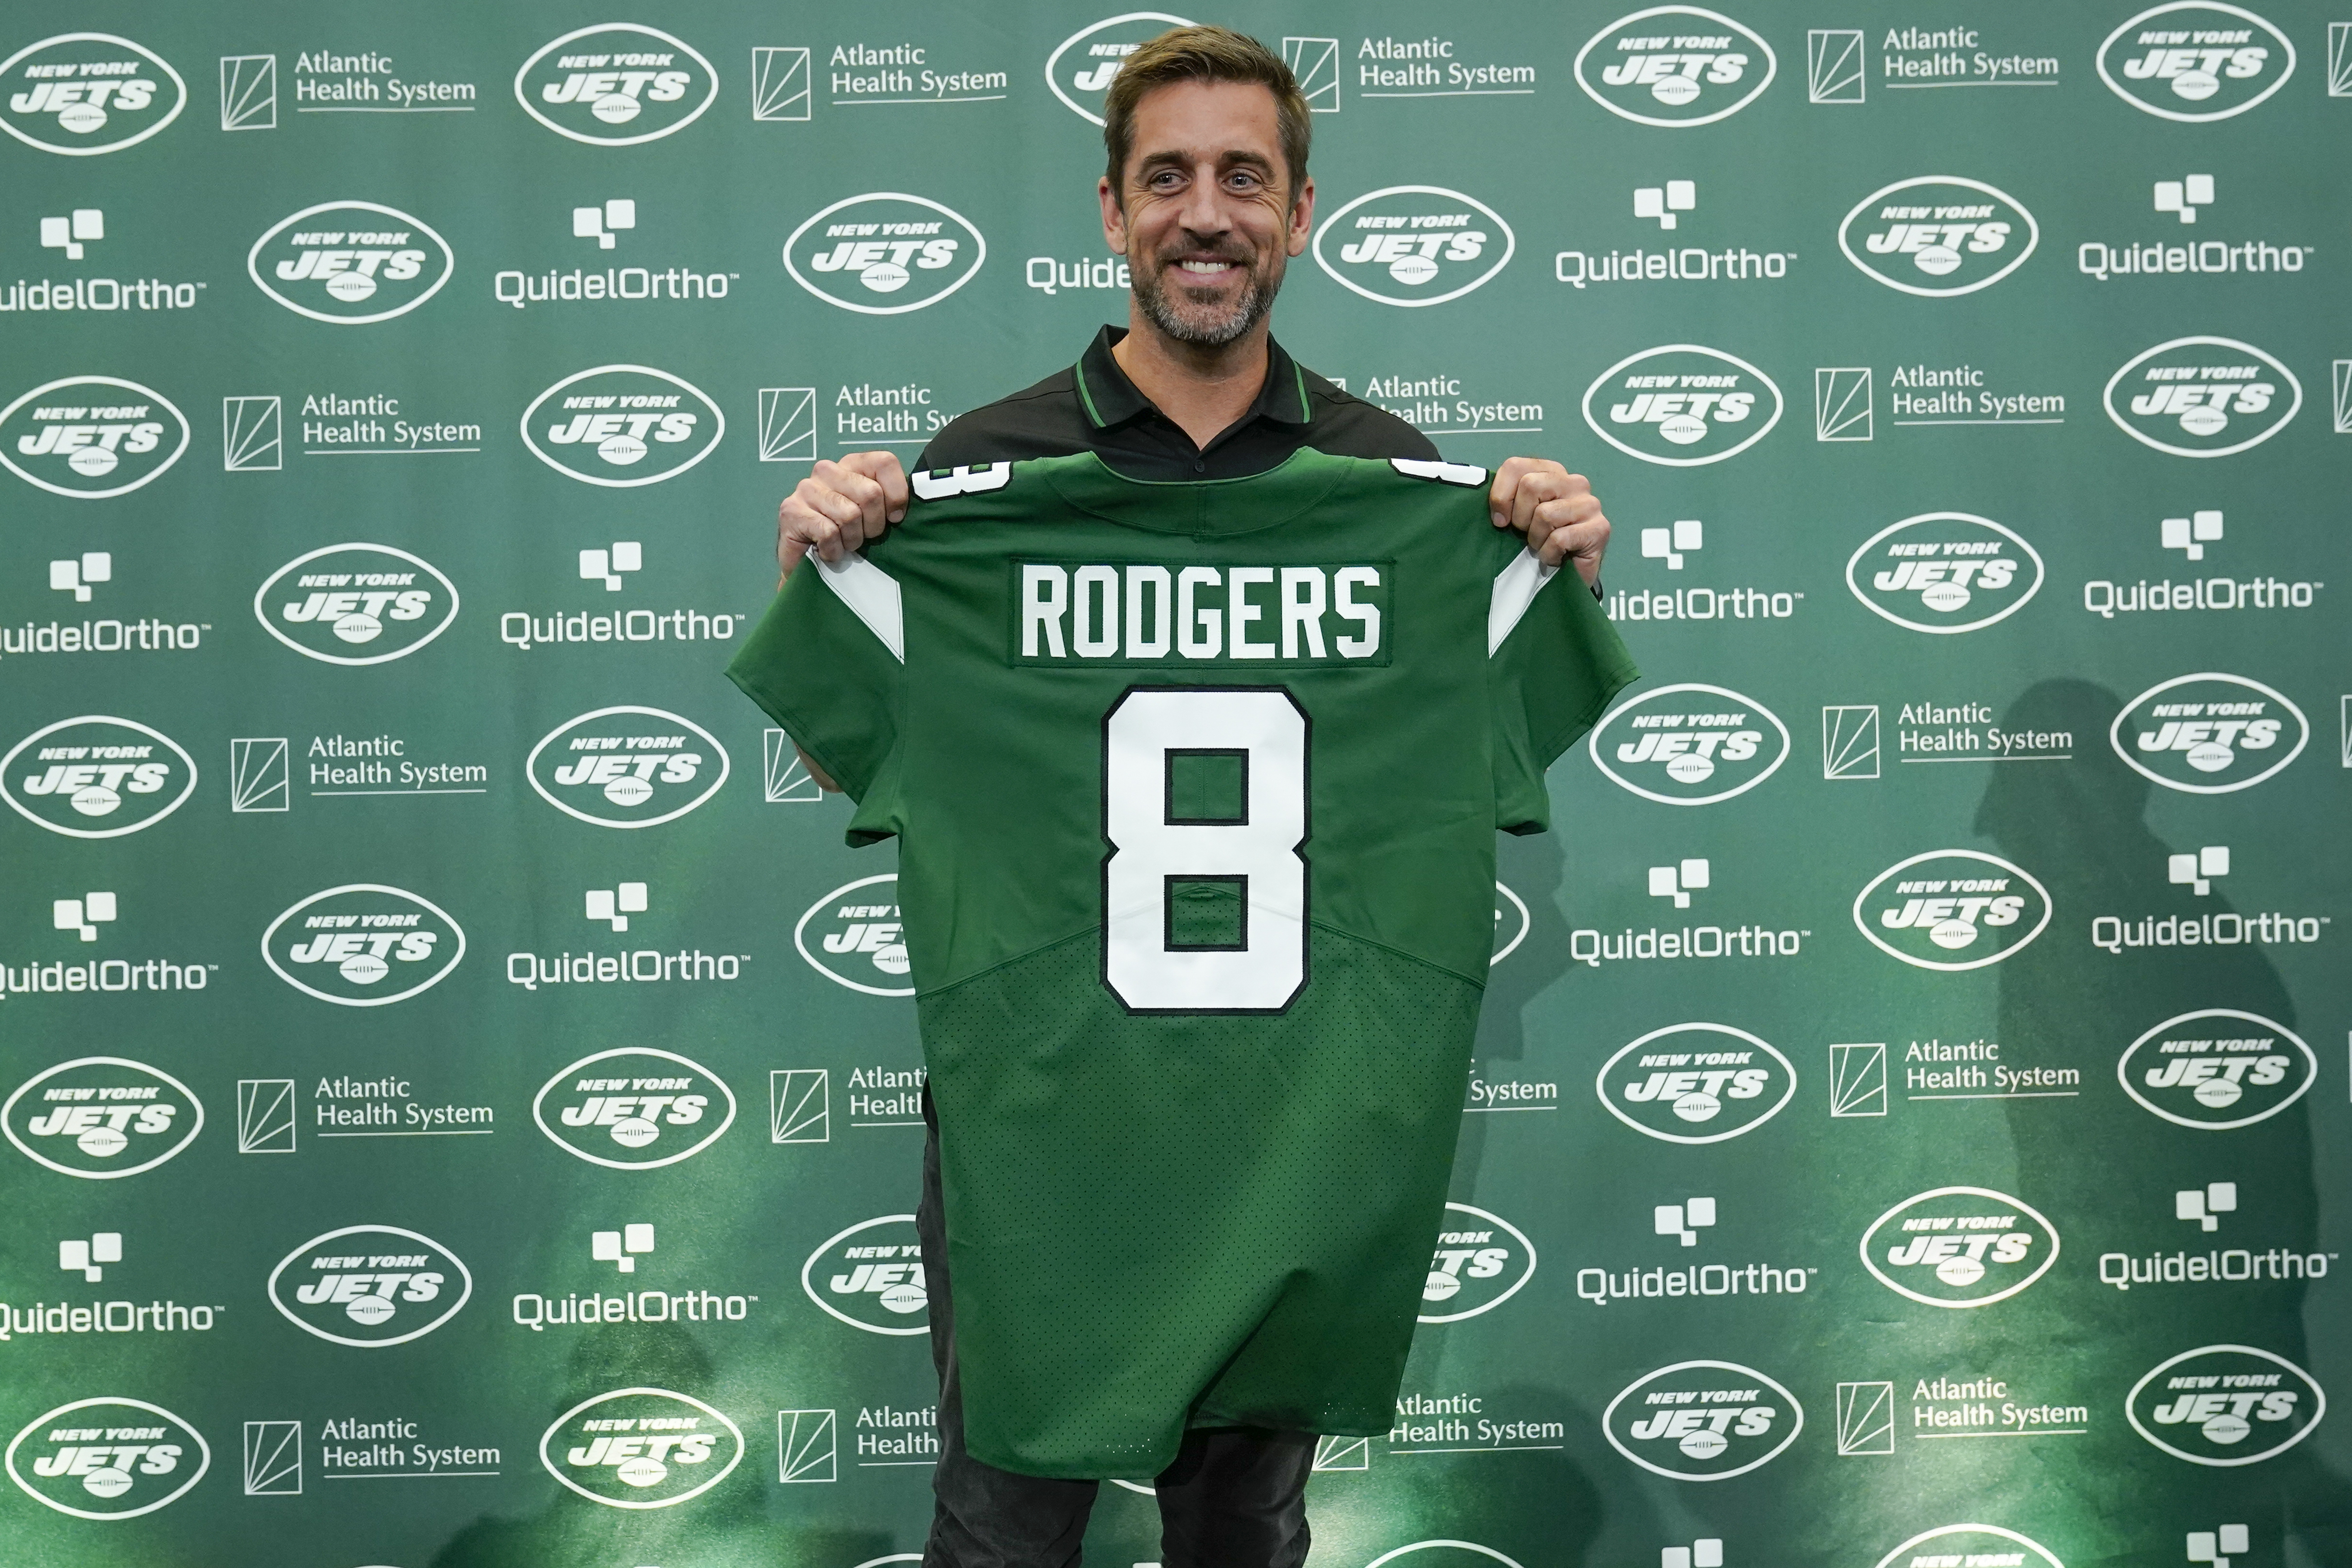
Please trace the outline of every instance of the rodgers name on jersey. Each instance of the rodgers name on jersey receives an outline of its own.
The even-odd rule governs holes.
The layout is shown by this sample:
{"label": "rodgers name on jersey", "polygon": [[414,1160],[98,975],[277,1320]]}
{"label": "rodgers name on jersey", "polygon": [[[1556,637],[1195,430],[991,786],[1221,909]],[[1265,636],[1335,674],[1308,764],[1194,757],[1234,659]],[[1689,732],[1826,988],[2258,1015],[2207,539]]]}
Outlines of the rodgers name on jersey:
{"label": "rodgers name on jersey", "polygon": [[1019,562],[1011,658],[1016,663],[1054,665],[1074,661],[1136,666],[1384,664],[1392,563],[1244,565]]}

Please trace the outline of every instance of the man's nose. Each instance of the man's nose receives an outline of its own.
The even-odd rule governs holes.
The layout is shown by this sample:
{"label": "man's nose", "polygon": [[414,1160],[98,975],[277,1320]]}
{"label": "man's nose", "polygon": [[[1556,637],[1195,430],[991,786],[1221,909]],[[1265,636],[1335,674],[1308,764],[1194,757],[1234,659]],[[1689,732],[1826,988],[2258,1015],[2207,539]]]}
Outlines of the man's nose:
{"label": "man's nose", "polygon": [[1224,207],[1222,190],[1212,171],[1193,184],[1178,215],[1180,222],[1192,237],[1203,240],[1213,240],[1230,232],[1233,226],[1230,215]]}

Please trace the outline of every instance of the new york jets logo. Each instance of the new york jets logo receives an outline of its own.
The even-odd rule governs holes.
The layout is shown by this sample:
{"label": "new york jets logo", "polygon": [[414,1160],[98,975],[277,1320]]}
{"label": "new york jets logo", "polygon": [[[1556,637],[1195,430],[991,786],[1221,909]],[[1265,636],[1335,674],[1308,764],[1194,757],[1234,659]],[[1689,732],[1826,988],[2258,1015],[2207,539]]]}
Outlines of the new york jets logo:
{"label": "new york jets logo", "polygon": [[1982,290],[2010,275],[2030,257],[2038,243],[2038,225],[2022,204],[1990,184],[1957,176],[1922,176],[1889,184],[1865,197],[1846,215],[1838,230],[1839,246],[1850,262],[1874,280],[1904,292],[1925,297],[1951,297]]}
{"label": "new york jets logo", "polygon": [[1667,344],[1629,356],[1603,371],[1582,395],[1581,410],[1587,424],[1608,444],[1641,460],[1664,466],[1696,467],[1726,460],[1748,449],[1773,429],[1784,406],[1779,386],[1754,364],[1720,351],[1695,344]]}
{"label": "new york jets logo", "polygon": [[1612,1115],[1644,1135],[1670,1142],[1694,1145],[1722,1142],[1754,1130],[1779,1113],[1794,1095],[1796,1075],[1791,1062],[1770,1044],[1746,1030],[1713,1023],[1685,1023],[1651,1031],[1622,1047],[1603,1064],[1595,1078],[1596,1094]]}
{"label": "new york jets logo", "polygon": [[194,1487],[209,1468],[209,1446],[194,1426],[158,1405],[125,1396],[100,1396],[75,1401],[47,1412],[26,1425],[8,1444],[4,1462],[10,1479],[35,1500],[58,1511],[84,1520],[111,1521],[140,1517],[165,1507]]}
{"label": "new york jets logo", "polygon": [[2263,783],[2294,762],[2307,743],[2311,726],[2301,710],[2283,694],[2260,682],[2234,675],[2207,672],[2173,678],[2138,695],[2117,714],[2110,728],[2110,745],[2128,766],[2166,788],[2200,795],[2231,793]]}
{"label": "new york jets logo", "polygon": [[2213,458],[2242,452],[2270,438],[2294,418],[2303,402],[2299,381],[2280,361],[2255,346],[2225,337],[2196,336],[2172,340],[2144,351],[2119,367],[2104,388],[2103,404],[2111,420],[2134,439],[2162,452],[2189,458]]}
{"label": "new york jets logo", "polygon": [[2255,107],[2276,92],[2294,68],[2296,52],[2285,34],[2252,11],[2208,0],[2176,0],[2139,13],[2116,28],[2100,46],[2095,65],[2102,80],[2123,100],[2147,113],[2176,121],[2200,122],[2226,119]]}
{"label": "new york jets logo", "polygon": [[377,884],[347,884],[316,892],[280,913],[267,929],[260,943],[267,965],[291,987],[320,1000],[347,1006],[380,1006],[408,1000],[436,984],[457,967],[466,950],[466,935],[453,918],[433,902],[399,888]]}
{"label": "new york jets logo", "polygon": [[2183,1352],[2158,1364],[2140,1379],[2126,1396],[2126,1415],[2135,1431],[2160,1450],[2193,1464],[2216,1468],[2238,1468],[2274,1458],[2307,1436],[2326,1413],[2325,1391],[2305,1369],[2272,1352],[2238,1344],[2213,1344]]}
{"label": "new york jets logo", "polygon": [[335,201],[307,207],[286,217],[257,238],[247,254],[247,270],[255,284],[274,301],[305,317],[336,324],[361,325],[386,321],[416,309],[442,289],[454,268],[454,254],[440,235],[421,220],[394,208],[363,201]]}
{"label": "new york jets logo", "polygon": [[1917,1194],[1880,1215],[1862,1237],[1859,1253],[1866,1268],[1880,1283],[1909,1300],[1939,1308],[1964,1309],[1986,1306],[2019,1294],[2045,1274],[2059,1255],[2059,1235],[2043,1215],[2011,1196],[1983,1188],[1951,1185]]}
{"label": "new york jets logo", "polygon": [[1603,1412],[1604,1436],[1617,1451],[1642,1468],[1670,1479],[1696,1481],[1721,1480],[1756,1469],[1785,1451],[1803,1427],[1802,1405],[1788,1389],[1759,1371],[1729,1362],[1696,1359],[1660,1368],[1620,1390]]}
{"label": "new york jets logo", "polygon": [[794,946],[805,962],[836,984],[868,994],[893,997],[912,996],[915,988],[903,981],[911,969],[904,939],[896,874],[884,874],[852,881],[826,894],[804,912],[794,927]]}
{"label": "new york jets logo", "polygon": [[719,92],[716,73],[709,61],[680,39],[653,27],[629,22],[583,27],[554,39],[528,58],[515,76],[514,90],[522,109],[546,128],[576,142],[611,146],[634,145],[665,137],[690,124],[709,108]]}
{"label": "new york jets logo", "polygon": [[1773,51],[1761,37],[1721,13],[1689,5],[1666,5],[1638,11],[1610,24],[1585,43],[1572,62],[1576,80],[1587,94],[1610,112],[1645,125],[1678,129],[1716,122],[1743,110],[1769,85],[1778,66]]}
{"label": "new york jets logo", "polygon": [[927,197],[883,191],[846,198],[819,210],[803,222],[785,242],[782,257],[788,274],[803,289],[828,303],[865,315],[897,315],[924,309],[952,295],[976,274],[986,256],[985,239],[975,226],[955,211]]}
{"label": "new york jets logo", "polygon": [[2316,1054],[2294,1031],[2261,1015],[2224,1007],[2185,1013],[2160,1023],[2137,1038],[2117,1061],[2117,1076],[2126,1093],[2145,1110],[2177,1125],[2210,1131],[2233,1130],[2265,1121],[2303,1097],[2317,1079]]}
{"label": "new york jets logo", "polygon": [[1067,108],[1098,127],[1105,123],[1100,107],[1110,85],[1128,57],[1151,38],[1171,28],[1194,25],[1186,19],[1164,13],[1139,12],[1112,16],[1079,30],[1058,45],[1048,58],[1044,72],[1052,93]]}
{"label": "new york jets logo", "polygon": [[355,542],[329,546],[299,555],[266,579],[253,599],[256,616],[274,638],[304,656],[332,664],[354,666],[383,664],[413,653],[439,636],[456,617],[459,597],[451,581],[421,557],[394,547]]}
{"label": "new york jets logo", "polygon": [[104,33],[71,33],[34,43],[0,62],[0,91],[7,95],[0,129],[33,148],[67,155],[91,155],[121,150],[152,137],[178,117],[188,98],[184,79],[166,60],[128,38]]}
{"label": "new york jets logo", "polygon": [[1859,892],[1851,910],[1856,927],[1870,942],[1891,956],[1915,967],[1948,972],[1969,971],[1998,963],[2035,940],[2049,924],[2052,909],[2047,890],[2029,872],[1998,857],[1974,850],[1945,849],[1911,857],[1883,871]]}
{"label": "new york jets logo", "polygon": [[110,376],[87,375],[61,378],[34,387],[0,410],[0,463],[26,483],[69,499],[109,499],[138,489],[171,468],[185,451],[191,433],[186,419],[168,398],[142,384]]}
{"label": "new york jets logo", "polygon": [[60,721],[30,733],[0,758],[0,798],[34,824],[63,836],[89,839],[118,837],[150,827],[173,814],[192,794],[198,774],[193,758],[170,737],[139,721],[109,716],[90,715]]}
{"label": "new york jets logo", "polygon": [[19,1152],[47,1169],[70,1176],[101,1180],[138,1175],[169,1161],[194,1142],[205,1121],[202,1105],[190,1089],[172,1075],[129,1058],[99,1056],[76,1058],[43,1070],[18,1087],[0,1107],[0,1129]]}
{"label": "new york jets logo", "polygon": [[2032,598],[2044,579],[2042,560],[2021,534],[1990,519],[1961,512],[1930,512],[1906,519],[1874,534],[1849,558],[1845,578],[1855,597],[1874,614],[1907,629],[1933,634],[1953,634],[1982,629],[2009,616]]}
{"label": "new york jets logo", "polygon": [[673,821],[707,802],[725,782],[730,767],[727,752],[714,736],[692,721],[665,710],[645,707],[617,706],[596,710],[568,721],[538,742],[525,762],[531,787],[551,805],[576,819],[606,828],[635,829]]}
{"label": "new york jets logo", "polygon": [[538,1446],[542,1465],[562,1485],[592,1500],[620,1509],[646,1510],[675,1506],[710,1489],[735,1469],[744,1453],[744,1440],[740,1427],[723,1413],[702,1400],[665,1389],[635,1386],[604,1393],[569,1410],[547,1428]]}
{"label": "new york jets logo", "polygon": [[1478,1316],[1493,1310],[1519,1291],[1532,1277],[1537,1266],[1536,1249],[1525,1234],[1498,1215],[1469,1205],[1449,1202],[1422,1293],[1421,1323],[1447,1323]]}
{"label": "new york jets logo", "polygon": [[1416,307],[1444,303],[1471,292],[1496,276],[1515,254],[1515,234],[1499,214],[1475,198],[1440,186],[1399,185],[1369,192],[1340,207],[1317,229],[1313,247],[1314,259],[1330,278],[1359,295],[1390,306]]}
{"label": "new york jets logo", "polygon": [[456,1255],[420,1233],[391,1226],[360,1225],[330,1231],[302,1243],[279,1261],[268,1279],[267,1294],[279,1313],[302,1331],[337,1344],[371,1350],[415,1341],[450,1321],[471,1297],[471,1272]]}
{"label": "new york jets logo", "polygon": [[704,1151],[729,1129],[736,1114],[736,1099],[724,1081],[688,1058],[651,1047],[625,1047],[593,1054],[567,1066],[546,1081],[533,1100],[533,1120],[549,1139],[581,1159],[612,1169],[644,1170],[677,1164]]}
{"label": "new york jets logo", "polygon": [[578,372],[545,389],[524,410],[520,426],[524,445],[541,461],[570,477],[603,488],[635,488],[660,482],[692,468],[713,450],[725,432],[724,416],[716,404],[690,383],[655,367],[612,363]]}
{"label": "new york jets logo", "polygon": [[914,1215],[893,1215],[865,1221],[839,1232],[813,1251],[802,1268],[801,1283],[809,1299],[831,1316],[856,1328],[882,1335],[910,1336],[928,1333],[928,1293]]}
{"label": "new york jets logo", "polygon": [[1610,712],[1592,733],[1589,752],[1596,766],[1617,785],[1646,799],[1675,805],[1706,805],[1729,799],[1760,784],[1785,762],[1790,742],[1786,726],[1765,706],[1729,689],[1701,683],[1681,683],[1643,691]]}
{"label": "new york jets logo", "polygon": [[1874,1568],[1909,1568],[1930,1563],[1941,1568],[1955,1564],[2000,1564],[2004,1568],[2066,1568],[2061,1561],[2041,1544],[2014,1531],[1994,1525],[1962,1523],[1926,1531],[1898,1544],[1878,1562]]}

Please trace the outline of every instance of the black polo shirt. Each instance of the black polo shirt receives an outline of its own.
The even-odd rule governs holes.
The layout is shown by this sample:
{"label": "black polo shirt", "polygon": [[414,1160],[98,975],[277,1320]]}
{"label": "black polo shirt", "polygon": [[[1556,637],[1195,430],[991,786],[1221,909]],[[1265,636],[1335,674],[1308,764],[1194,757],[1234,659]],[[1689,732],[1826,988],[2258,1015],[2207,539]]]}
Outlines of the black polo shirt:
{"label": "black polo shirt", "polygon": [[1076,365],[1055,373],[1032,387],[956,417],[928,444],[915,466],[924,469],[1096,452],[1115,471],[1132,479],[1160,482],[1241,478],[1268,471],[1305,446],[1332,456],[1435,459],[1440,454],[1417,428],[1300,366],[1271,338],[1266,378],[1247,412],[1202,448],[1141,394],[1117,363],[1111,351],[1127,329],[1105,326]]}

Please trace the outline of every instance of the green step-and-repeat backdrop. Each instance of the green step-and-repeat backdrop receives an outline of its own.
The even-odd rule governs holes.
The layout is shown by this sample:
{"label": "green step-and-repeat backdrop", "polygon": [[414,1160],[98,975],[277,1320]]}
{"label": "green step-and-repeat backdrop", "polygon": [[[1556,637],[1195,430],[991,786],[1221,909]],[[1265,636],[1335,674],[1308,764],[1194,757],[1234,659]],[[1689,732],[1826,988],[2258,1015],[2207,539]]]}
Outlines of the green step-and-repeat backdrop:
{"label": "green step-and-repeat backdrop", "polygon": [[[914,1230],[921,1069],[889,851],[845,848],[846,816],[719,672],[771,590],[773,509],[816,458],[919,446],[951,416],[1065,365],[1126,300],[1094,209],[1100,101],[1125,53],[1179,19],[1224,20],[1279,45],[1317,109],[1318,225],[1276,315],[1301,360],[1421,426],[1457,462],[1549,455],[1591,476],[1617,526],[1606,603],[1648,674],[1552,774],[1558,831],[1503,845],[1492,981],[1448,1215],[1392,1431],[1323,1443],[1310,1491],[1318,1568],[2027,1568],[2352,1563],[2352,1328],[2342,1256],[2352,1127],[2344,848],[2352,663],[2340,596],[2352,395],[2351,8],[2311,0],[1926,6],[1262,4],[1211,17],[1027,7],[83,3],[10,11],[0,104],[0,1520],[9,1561],[60,1568],[706,1568],[914,1562],[929,1518],[934,1389]],[[1158,1561],[1150,1497],[1106,1487],[1088,1560]]]}

